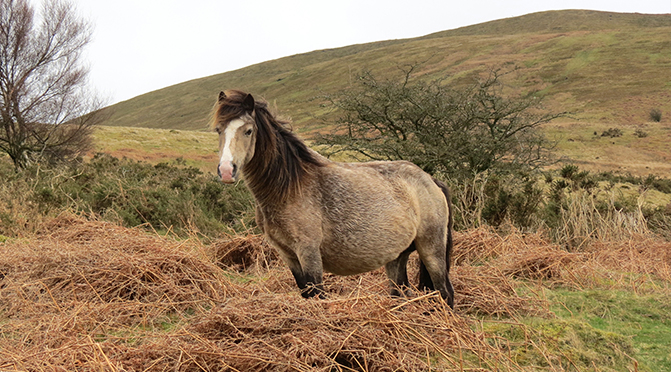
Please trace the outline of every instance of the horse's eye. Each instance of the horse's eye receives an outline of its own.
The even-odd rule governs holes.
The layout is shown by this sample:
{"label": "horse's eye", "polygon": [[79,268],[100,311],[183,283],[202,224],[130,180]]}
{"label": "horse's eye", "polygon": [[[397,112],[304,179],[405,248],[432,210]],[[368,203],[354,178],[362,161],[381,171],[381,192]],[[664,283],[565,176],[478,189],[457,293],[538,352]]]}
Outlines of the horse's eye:
{"label": "horse's eye", "polygon": [[215,131],[219,134],[221,134],[221,127],[217,126],[215,129]]}
{"label": "horse's eye", "polygon": [[253,132],[253,130],[252,129],[248,129],[244,134],[246,136],[251,136]]}

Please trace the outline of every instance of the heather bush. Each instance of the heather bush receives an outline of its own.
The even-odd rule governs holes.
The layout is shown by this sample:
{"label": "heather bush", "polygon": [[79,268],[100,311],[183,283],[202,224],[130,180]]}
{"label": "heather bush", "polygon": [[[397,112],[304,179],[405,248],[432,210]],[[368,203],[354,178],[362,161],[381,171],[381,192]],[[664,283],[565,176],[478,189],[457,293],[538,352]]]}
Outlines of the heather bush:
{"label": "heather bush", "polygon": [[224,232],[243,231],[253,226],[252,197],[243,185],[227,186],[218,181],[214,175],[204,173],[196,168],[166,163],[152,164],[125,159],[119,159],[103,154],[98,154],[88,162],[80,162],[53,168],[31,167],[18,173],[1,167],[2,177],[0,192],[7,202],[0,210],[0,234],[14,234],[23,228],[31,229],[31,221],[37,221],[43,216],[55,215],[65,210],[69,210],[116,222],[129,227],[142,225],[146,228],[183,234],[195,232],[208,236],[216,236]]}

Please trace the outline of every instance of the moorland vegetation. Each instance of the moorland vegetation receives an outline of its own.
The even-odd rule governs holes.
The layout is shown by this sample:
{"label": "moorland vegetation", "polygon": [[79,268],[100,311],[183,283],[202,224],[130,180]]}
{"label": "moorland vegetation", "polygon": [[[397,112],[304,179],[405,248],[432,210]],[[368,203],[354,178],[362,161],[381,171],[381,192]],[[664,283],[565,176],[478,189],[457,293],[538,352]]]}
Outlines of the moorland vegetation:
{"label": "moorland vegetation", "polygon": [[[162,371],[166,370],[379,371],[395,370],[506,371],[651,371],[671,369],[671,180],[642,167],[631,173],[596,167],[578,157],[549,166],[509,167],[503,152],[501,165],[451,174],[446,167],[425,167],[451,186],[455,211],[455,243],[452,274],[456,292],[455,312],[434,293],[421,293],[411,298],[389,298],[383,269],[355,277],[325,277],[327,299],[306,301],[295,292],[292,276],[255,229],[252,198],[243,184],[223,186],[211,171],[216,165],[216,134],[191,132],[177,122],[200,126],[211,106],[211,93],[233,85],[276,98],[283,111],[296,113],[295,126],[304,135],[333,132],[335,121],[307,125],[308,111],[321,118],[336,117],[323,93],[306,88],[313,85],[332,92],[357,84],[323,79],[327,76],[357,76],[347,66],[364,62],[376,68],[368,76],[390,76],[411,52],[422,60],[423,87],[442,80],[461,88],[473,83],[477,67],[504,56],[524,55],[523,67],[506,86],[517,98],[531,91],[543,93],[547,112],[575,111],[581,122],[544,123],[538,129],[546,136],[567,131],[573,140],[557,143],[560,156],[584,153],[576,144],[606,147],[608,143],[655,150],[657,159],[671,154],[655,142],[665,139],[667,88],[659,85],[659,75],[670,62],[669,50],[657,47],[668,38],[669,17],[574,11],[541,13],[413,39],[356,46],[291,57],[158,91],[118,105],[108,124],[166,127],[170,129],[103,127],[96,131],[96,152],[84,158],[56,165],[34,161],[18,171],[9,157],[0,159],[0,370]],[[617,58],[624,47],[632,60],[647,60],[651,69],[639,73],[635,84],[626,78],[604,90],[600,79],[614,71],[627,72],[635,67]],[[647,126],[629,125],[649,117]],[[449,69],[451,78],[434,80]],[[656,120],[650,107],[660,110],[660,121]],[[352,157],[351,149],[335,156]]]}

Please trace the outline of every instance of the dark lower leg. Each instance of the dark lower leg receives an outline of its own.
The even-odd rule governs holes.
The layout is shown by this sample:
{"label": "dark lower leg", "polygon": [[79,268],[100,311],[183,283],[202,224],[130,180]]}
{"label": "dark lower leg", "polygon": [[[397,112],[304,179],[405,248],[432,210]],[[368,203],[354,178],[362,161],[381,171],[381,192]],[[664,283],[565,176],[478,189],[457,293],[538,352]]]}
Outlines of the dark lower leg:
{"label": "dark lower leg", "polygon": [[296,270],[292,269],[291,271],[295,279],[297,285],[301,291],[301,296],[305,298],[311,298],[315,296],[319,296],[319,298],[325,298],[324,290],[321,277],[317,277],[314,275],[306,275],[301,271]]}
{"label": "dark lower leg", "polygon": [[454,290],[449,278],[449,273],[442,270],[435,270],[433,277],[423,262],[420,262],[419,279],[419,289],[426,291],[438,290],[443,298],[452,309],[454,306]]}
{"label": "dark lower leg", "polygon": [[326,297],[323,285],[320,280],[319,282],[315,281],[308,281],[305,288],[301,292],[302,297],[307,298],[311,298],[316,296],[321,299],[327,298]]}
{"label": "dark lower leg", "polygon": [[404,295],[408,296],[413,295],[409,288],[409,281],[407,275],[407,264],[408,258],[411,252],[414,251],[414,245],[407,249],[407,250],[401,253],[397,259],[386,264],[385,269],[387,275],[390,280],[391,287],[390,292],[392,296],[400,296]]}
{"label": "dark lower leg", "polygon": [[426,267],[423,262],[420,261],[419,276],[419,284],[418,288],[423,291],[433,291],[434,289],[434,285],[429,273]]}

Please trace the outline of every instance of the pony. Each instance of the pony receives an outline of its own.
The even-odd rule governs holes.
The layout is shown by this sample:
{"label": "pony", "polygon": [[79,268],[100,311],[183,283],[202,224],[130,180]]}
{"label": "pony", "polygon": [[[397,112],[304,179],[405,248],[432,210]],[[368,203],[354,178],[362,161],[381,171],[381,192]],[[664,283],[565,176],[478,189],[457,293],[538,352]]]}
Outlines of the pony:
{"label": "pony", "polygon": [[437,290],[450,307],[454,307],[454,289],[449,279],[450,259],[452,247],[452,210],[448,187],[408,161],[379,161],[359,163],[344,163],[331,161],[310,148],[287,127],[288,122],[273,116],[265,101],[258,101],[250,94],[236,90],[220,92],[213,109],[210,125],[219,135],[219,163],[216,172],[223,183],[233,183],[242,178],[256,201],[255,219],[265,237],[289,268],[303,297],[325,297],[322,279],[324,271],[339,275],[352,275],[371,271],[383,266],[391,283],[391,296],[412,295],[407,274],[408,256],[416,250],[420,259],[419,290]]}

